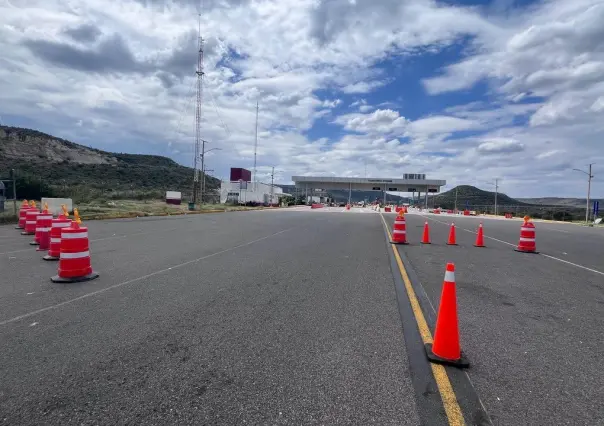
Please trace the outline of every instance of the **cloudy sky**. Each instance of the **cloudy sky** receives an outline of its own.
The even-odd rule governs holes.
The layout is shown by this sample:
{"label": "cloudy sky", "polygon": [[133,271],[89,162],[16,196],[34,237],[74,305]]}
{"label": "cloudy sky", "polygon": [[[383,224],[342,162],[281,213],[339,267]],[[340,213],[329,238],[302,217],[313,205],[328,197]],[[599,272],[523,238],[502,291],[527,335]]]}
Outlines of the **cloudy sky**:
{"label": "cloudy sky", "polygon": [[278,182],[289,183],[294,174],[383,177],[395,177],[404,173],[426,173],[430,178],[446,179],[450,185],[471,184],[490,190],[493,179],[501,178],[501,190],[513,196],[585,196],[586,176],[571,170],[596,162],[593,195],[604,197],[604,0],[439,0],[85,0],[0,0],[0,121],[4,124],[33,128],[83,144],[111,151],[162,154],[191,166],[195,128],[195,75],[199,12],[205,45],[202,136],[218,149],[206,155],[208,166],[218,178],[228,176],[229,166],[252,168],[256,101],[259,105],[258,178],[266,181],[274,165]]}

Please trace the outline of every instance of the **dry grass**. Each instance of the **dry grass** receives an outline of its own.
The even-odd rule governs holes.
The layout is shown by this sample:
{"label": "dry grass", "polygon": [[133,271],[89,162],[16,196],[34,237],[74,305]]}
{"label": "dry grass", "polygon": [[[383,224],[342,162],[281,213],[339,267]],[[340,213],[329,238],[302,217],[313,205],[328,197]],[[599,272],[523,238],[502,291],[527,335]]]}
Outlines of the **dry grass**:
{"label": "dry grass", "polygon": [[[198,206],[196,211],[190,212],[187,204],[175,205],[169,205],[160,200],[114,200],[110,201],[102,200],[97,200],[87,203],[74,204],[74,208],[78,208],[82,220],[92,220],[154,216],[164,216],[190,214],[215,213],[233,211],[257,210],[262,208],[230,206],[218,204],[209,204]],[[13,205],[12,201],[5,204],[6,209],[4,213],[0,213],[0,223],[15,223]],[[20,207],[21,202],[18,202],[17,209]]]}

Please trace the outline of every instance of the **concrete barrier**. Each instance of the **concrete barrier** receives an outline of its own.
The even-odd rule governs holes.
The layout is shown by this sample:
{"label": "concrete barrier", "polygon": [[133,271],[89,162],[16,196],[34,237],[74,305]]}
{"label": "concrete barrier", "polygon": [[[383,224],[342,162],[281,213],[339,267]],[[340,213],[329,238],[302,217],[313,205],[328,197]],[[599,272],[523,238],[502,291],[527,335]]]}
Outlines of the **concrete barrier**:
{"label": "concrete barrier", "polygon": [[72,199],[68,198],[42,198],[40,208],[43,208],[44,204],[48,202],[48,211],[54,215],[57,216],[62,213],[61,205],[65,204],[69,212],[73,212],[73,204]]}

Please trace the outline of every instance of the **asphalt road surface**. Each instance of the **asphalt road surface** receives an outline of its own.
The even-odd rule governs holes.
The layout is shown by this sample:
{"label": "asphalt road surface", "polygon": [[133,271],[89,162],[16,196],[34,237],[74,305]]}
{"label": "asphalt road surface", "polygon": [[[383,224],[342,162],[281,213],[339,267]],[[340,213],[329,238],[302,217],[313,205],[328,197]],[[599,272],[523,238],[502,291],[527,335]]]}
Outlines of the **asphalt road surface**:
{"label": "asphalt road surface", "polygon": [[[440,399],[447,399],[422,353],[423,347],[383,225],[391,227],[394,215],[381,215],[369,209],[296,209],[89,222],[92,260],[100,279],[66,286],[49,282],[58,264],[46,262],[13,227],[0,226],[0,424],[158,424],[292,424],[427,425],[455,424]],[[446,374],[467,424],[528,425],[604,425],[604,379],[600,367],[604,301],[603,230],[537,222],[538,255],[516,253],[520,222],[484,219],[487,248],[473,248],[477,218],[455,218],[459,246],[445,246],[451,217],[407,214],[409,246],[396,246],[417,295],[427,323],[433,331],[446,262],[455,262],[462,348],[472,363],[467,372],[447,367]],[[424,221],[430,222],[433,245],[419,245]]]}
{"label": "asphalt road surface", "polygon": [[[604,411],[601,404],[604,394],[604,376],[601,371],[604,300],[604,230],[573,225],[542,222],[536,222],[538,255],[514,252],[514,247],[518,242],[521,221],[407,214],[408,235],[412,244],[400,248],[427,294],[433,307],[438,307],[446,262],[454,262],[456,266],[457,292],[462,347],[472,362],[469,375],[494,424],[509,425],[587,425],[604,424]],[[484,223],[486,249],[473,247],[476,236],[475,231],[480,221]],[[430,224],[432,245],[420,245],[425,220]],[[452,221],[456,224],[457,247],[446,245]],[[393,215],[384,215],[390,227]]]}
{"label": "asphalt road surface", "polygon": [[30,237],[7,238],[17,232],[5,226],[0,234],[12,242],[0,249],[0,289],[0,421],[6,425],[35,424],[419,424],[382,225],[378,215],[368,221],[364,215],[315,215],[293,212],[249,212],[137,220],[89,222],[93,268],[102,275],[95,281],[61,286],[48,281],[58,265],[40,261],[40,255],[26,245]]}

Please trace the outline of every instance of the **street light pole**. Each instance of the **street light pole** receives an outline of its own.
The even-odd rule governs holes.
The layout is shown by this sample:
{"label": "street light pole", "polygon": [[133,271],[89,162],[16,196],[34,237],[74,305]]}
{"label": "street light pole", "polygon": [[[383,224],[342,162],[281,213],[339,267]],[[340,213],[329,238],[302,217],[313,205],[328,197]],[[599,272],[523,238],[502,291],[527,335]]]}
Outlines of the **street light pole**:
{"label": "street light pole", "polygon": [[349,184],[349,190],[348,203],[350,206],[351,202],[351,181]]}
{"label": "street light pole", "polygon": [[19,213],[17,210],[17,204],[16,183],[16,174],[14,169],[11,169],[10,173],[12,181],[13,195],[13,203],[15,215],[15,218],[18,218]]}
{"label": "street light pole", "polygon": [[205,189],[205,154],[211,151],[217,150],[221,150],[221,148],[212,148],[208,150],[205,150],[205,143],[209,142],[205,140],[202,140],[202,150],[200,155],[201,157],[201,166],[202,182],[201,186],[200,203],[201,205],[203,202],[203,197]]}
{"label": "street light pole", "polygon": [[274,204],[274,199],[273,201],[274,195],[274,166],[272,167],[271,178],[271,196],[270,203],[271,205]]}
{"label": "street light pole", "polygon": [[495,182],[495,203],[494,208],[495,212],[495,216],[497,216],[498,212],[497,204],[498,190],[498,180],[496,177]]}
{"label": "street light pole", "polygon": [[490,185],[494,185],[495,187],[494,212],[495,216],[497,215],[498,205],[497,207],[498,189],[498,183],[499,179],[497,177],[495,180],[495,183],[489,182],[485,182]]}
{"label": "street light pole", "polygon": [[587,175],[588,177],[588,187],[586,205],[586,218],[585,220],[587,225],[589,222],[589,210],[590,199],[591,181],[594,176],[592,174],[592,167],[594,163],[590,163],[589,166],[589,172],[579,169],[573,169],[574,171],[578,171],[583,173]]}
{"label": "street light pole", "polygon": [[457,213],[457,208],[458,192],[458,186],[456,186],[455,189],[455,199],[454,212]]}

